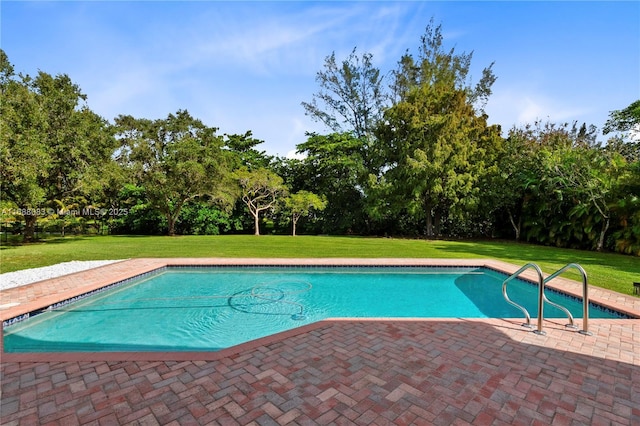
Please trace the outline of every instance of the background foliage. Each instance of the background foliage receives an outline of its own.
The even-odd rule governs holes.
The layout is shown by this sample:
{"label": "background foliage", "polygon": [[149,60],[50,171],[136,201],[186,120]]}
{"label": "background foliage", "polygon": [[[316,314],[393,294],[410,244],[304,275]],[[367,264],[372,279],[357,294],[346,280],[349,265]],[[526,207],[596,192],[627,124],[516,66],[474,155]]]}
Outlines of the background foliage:
{"label": "background foliage", "polygon": [[306,114],[328,126],[328,134],[311,134],[297,146],[301,159],[273,158],[257,148],[262,142],[249,131],[243,134],[221,134],[182,109],[160,120],[119,115],[112,123],[91,111],[80,88],[66,75],[52,76],[41,70],[36,77],[16,73],[5,53],[0,50],[0,163],[1,217],[5,242],[11,232],[30,242],[43,233],[65,235],[81,233],[122,234],[346,234],[435,238],[502,238],[552,246],[640,255],[640,143],[632,138],[640,125],[639,100],[612,113],[601,134],[593,124],[537,122],[503,131],[483,111],[496,78],[489,63],[476,83],[469,78],[473,54],[445,48],[441,27],[430,22],[415,54],[409,51],[399,59],[397,69],[385,75],[375,65],[373,54],[353,51],[342,61],[331,53],[317,75],[319,90],[309,102],[301,102]]}

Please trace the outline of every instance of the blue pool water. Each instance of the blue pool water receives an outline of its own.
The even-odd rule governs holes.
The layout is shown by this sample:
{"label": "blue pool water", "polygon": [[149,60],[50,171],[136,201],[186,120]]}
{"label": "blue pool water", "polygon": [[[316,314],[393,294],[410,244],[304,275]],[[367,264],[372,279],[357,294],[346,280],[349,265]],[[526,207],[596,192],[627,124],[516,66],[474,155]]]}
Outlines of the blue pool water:
{"label": "blue pool water", "polygon": [[[85,351],[207,351],[217,350],[324,319],[337,317],[522,318],[522,313],[504,301],[500,288],[506,276],[491,270],[478,268],[380,267],[216,267],[212,268],[170,268],[154,276],[134,281],[55,310],[43,313],[5,328],[4,345],[6,352]],[[509,283],[509,295],[512,300],[523,305],[534,317],[537,312],[537,286],[517,280]],[[580,301],[547,291],[548,299],[567,307],[577,319],[582,317],[582,306]],[[592,306],[589,317],[600,318],[620,318],[615,314]],[[561,318],[566,316],[551,305],[545,305],[545,318]]]}

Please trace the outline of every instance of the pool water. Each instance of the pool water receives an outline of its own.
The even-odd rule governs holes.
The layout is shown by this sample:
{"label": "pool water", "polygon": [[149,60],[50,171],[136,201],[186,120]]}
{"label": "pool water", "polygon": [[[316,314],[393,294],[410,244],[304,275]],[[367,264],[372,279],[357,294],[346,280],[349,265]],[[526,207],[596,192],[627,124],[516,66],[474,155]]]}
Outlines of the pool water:
{"label": "pool water", "polygon": [[[55,310],[44,313],[4,328],[4,348],[6,352],[109,351],[215,351],[265,336],[329,318],[344,317],[427,318],[523,318],[522,313],[504,300],[501,287],[506,275],[484,268],[372,267],[214,267],[210,268],[170,268],[152,277],[134,281]],[[537,312],[537,286],[515,279],[508,287],[510,299],[524,306],[533,317]],[[582,317],[582,306],[580,301],[547,290],[548,299],[567,307],[576,318]],[[591,306],[589,316],[595,318],[621,318],[614,313]],[[545,318],[564,318],[564,313],[547,304],[544,311]]]}

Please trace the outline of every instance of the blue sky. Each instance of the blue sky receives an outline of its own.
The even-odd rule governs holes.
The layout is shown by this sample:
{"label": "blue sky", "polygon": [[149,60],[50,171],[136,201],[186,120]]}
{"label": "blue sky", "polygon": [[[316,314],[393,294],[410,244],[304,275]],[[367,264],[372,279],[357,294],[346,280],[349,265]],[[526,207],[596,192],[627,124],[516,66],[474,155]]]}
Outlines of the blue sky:
{"label": "blue sky", "polygon": [[250,129],[256,138],[266,141],[258,148],[283,156],[295,150],[296,145],[305,141],[306,131],[326,132],[325,128],[305,115],[300,102],[311,100],[318,87],[315,78],[327,55],[335,51],[337,59],[344,59],[353,48],[373,54],[373,63],[385,73],[393,69],[405,50],[415,52],[430,18],[442,24],[445,46],[460,52],[474,52],[471,72],[475,82],[481,75],[481,70],[492,62],[497,79],[486,110],[491,124],[501,124],[504,130],[540,119],[555,122],[585,122],[602,128],[611,110],[622,109],[640,97],[640,2],[578,2],[458,1],[438,2],[330,1],[326,2],[114,1],[3,1],[0,6],[1,26],[0,43],[17,71],[34,75],[39,69],[52,74],[67,73],[88,97],[88,107],[110,121],[121,113],[149,119],[162,118],[183,108],[210,126],[220,128],[219,133],[243,133]]}

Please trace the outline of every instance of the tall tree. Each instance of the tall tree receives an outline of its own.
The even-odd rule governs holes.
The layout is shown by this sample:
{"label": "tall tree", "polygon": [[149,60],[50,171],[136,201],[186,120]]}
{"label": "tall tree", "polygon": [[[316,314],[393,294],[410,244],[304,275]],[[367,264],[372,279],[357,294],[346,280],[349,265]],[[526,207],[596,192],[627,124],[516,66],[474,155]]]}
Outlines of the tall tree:
{"label": "tall tree", "polygon": [[335,133],[352,132],[357,137],[369,137],[373,134],[374,126],[381,117],[387,98],[382,83],[383,79],[378,68],[374,66],[372,61],[373,55],[369,53],[365,53],[359,56],[354,48],[348,57],[339,64],[336,59],[335,52],[325,58],[324,69],[318,72],[316,79],[320,86],[319,92],[313,95],[311,103],[301,102],[306,114],[315,120],[323,123]]}
{"label": "tall tree", "polygon": [[627,107],[621,110],[616,110],[611,112],[607,121],[603,129],[603,133],[606,134],[616,131],[622,132],[626,132],[636,128],[636,131],[640,131],[637,127],[640,125],[640,99],[634,102]]}
{"label": "tall tree", "polygon": [[288,192],[282,178],[270,170],[263,168],[252,170],[243,167],[235,172],[235,176],[240,187],[241,197],[248,209],[254,220],[254,235],[260,235],[259,226],[261,213],[274,208]]}
{"label": "tall tree", "polygon": [[620,185],[616,188],[617,194],[615,198],[615,202],[611,208],[615,216],[616,221],[615,224],[616,228],[612,233],[615,242],[614,248],[620,252],[640,256],[640,159],[628,164],[626,172],[620,179]]}
{"label": "tall tree", "polygon": [[25,240],[33,239],[36,222],[42,211],[55,208],[57,202],[67,205],[81,202],[87,204],[88,193],[95,188],[104,168],[108,166],[116,143],[108,122],[90,110],[86,104],[86,97],[67,75],[51,76],[41,70],[34,79],[27,75],[15,75],[5,53],[0,50],[0,84],[2,92],[0,123],[1,132],[0,145],[0,160],[3,164],[0,184],[4,196],[19,206],[26,223]]}
{"label": "tall tree", "polygon": [[245,134],[239,134],[225,135],[225,148],[231,151],[235,156],[235,160],[232,168],[236,169],[244,166],[250,169],[262,168],[269,168],[273,161],[273,157],[266,154],[266,152],[257,150],[256,147],[265,141],[254,138],[251,131],[247,131]]}
{"label": "tall tree", "polygon": [[227,164],[228,160],[223,150],[223,138],[215,134],[217,129],[205,125],[199,120],[194,118],[185,110],[180,110],[175,114],[169,114],[167,118],[158,120],[136,119],[131,116],[120,116],[116,118],[119,139],[122,143],[119,160],[124,167],[129,168],[136,178],[138,185],[142,187],[151,204],[161,212],[167,220],[168,234],[174,236],[176,221],[185,203],[199,197],[213,197],[223,204],[230,203],[232,186]]}
{"label": "tall tree", "polygon": [[611,206],[618,186],[625,169],[623,157],[617,153],[602,149],[595,142],[595,127],[587,125],[546,123],[538,122],[510,130],[499,164],[502,179],[495,179],[494,184],[496,207],[505,210],[518,238],[521,228],[528,240],[545,244],[602,250],[611,221]]}
{"label": "tall tree", "polygon": [[25,240],[33,240],[36,221],[42,207],[45,212],[46,189],[39,184],[48,177],[49,164],[51,160],[43,137],[47,128],[46,118],[35,93],[30,86],[31,80],[27,77],[15,75],[13,69],[4,51],[0,50],[1,72],[0,84],[2,99],[0,103],[0,163],[1,189],[3,201],[12,201],[18,209],[16,216],[23,216],[26,222]]}
{"label": "tall tree", "polygon": [[432,21],[421,40],[420,53],[417,60],[407,53],[401,60],[394,81],[395,104],[385,112],[384,119],[378,130],[378,138],[387,161],[381,187],[386,188],[386,197],[389,201],[389,208],[400,214],[406,214],[424,223],[424,234],[431,237],[440,233],[439,227],[442,219],[475,208],[478,201],[478,180],[484,169],[484,151],[500,141],[500,130],[498,126],[488,126],[486,114],[479,115],[480,108],[474,105],[479,100],[485,99],[491,92],[490,87],[494,80],[490,67],[485,69],[482,79],[474,89],[468,83],[467,78],[472,54],[456,54],[454,50],[444,51],[440,26],[434,27]]}
{"label": "tall tree", "polygon": [[466,92],[467,102],[474,107],[476,113],[484,115],[484,108],[492,92],[492,85],[496,82],[496,77],[492,71],[493,63],[483,69],[482,76],[475,86],[472,86],[468,78],[473,53],[456,53],[454,47],[445,52],[443,43],[444,39],[441,25],[436,25],[432,17],[421,39],[417,60],[408,52],[403,55],[398,64],[398,68],[393,73],[393,80],[391,84],[392,97],[395,103],[402,101],[411,92],[412,88],[423,85],[441,85],[453,87]]}
{"label": "tall tree", "polygon": [[612,195],[625,171],[625,161],[620,155],[607,155],[603,150],[584,147],[570,149],[560,150],[554,155],[547,156],[545,163],[551,186],[556,191],[561,191],[564,198],[569,199],[570,207],[568,217],[573,223],[577,222],[579,230],[573,229],[574,238],[581,235],[585,245],[591,243],[589,248],[595,248],[598,252],[604,249],[605,237],[610,226],[611,215]]}

